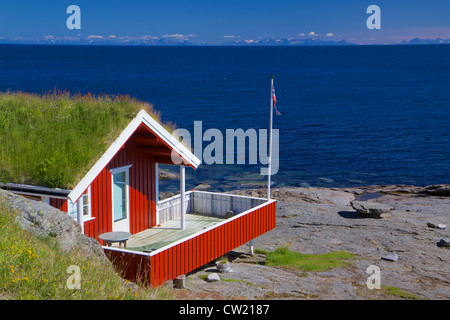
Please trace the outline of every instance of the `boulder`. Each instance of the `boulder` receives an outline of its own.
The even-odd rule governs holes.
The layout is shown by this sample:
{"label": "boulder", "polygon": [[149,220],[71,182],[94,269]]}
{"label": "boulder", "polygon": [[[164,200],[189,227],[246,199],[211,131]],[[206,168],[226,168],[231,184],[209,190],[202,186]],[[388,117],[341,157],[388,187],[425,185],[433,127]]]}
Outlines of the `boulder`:
{"label": "boulder", "polygon": [[180,178],[178,177],[180,176],[176,174],[165,170],[160,170],[158,171],[159,175],[159,179],[162,180],[172,180]]}
{"label": "boulder", "polygon": [[392,206],[380,203],[368,201],[353,201],[350,203],[354,210],[355,209],[359,215],[363,217],[374,218],[382,218],[382,215],[390,212],[395,209]]}
{"label": "boulder", "polygon": [[212,186],[210,184],[202,183],[198,185],[193,189],[195,190],[202,191],[206,191],[212,188]]}
{"label": "boulder", "polygon": [[17,212],[16,221],[21,228],[30,232],[37,236],[53,238],[56,242],[60,250],[64,252],[72,252],[74,251],[82,253],[87,256],[96,257],[108,262],[108,260],[101,246],[97,241],[82,234],[81,226],[68,214],[57,209],[43,202],[31,200],[4,190],[0,190],[0,201],[4,202],[8,208]]}

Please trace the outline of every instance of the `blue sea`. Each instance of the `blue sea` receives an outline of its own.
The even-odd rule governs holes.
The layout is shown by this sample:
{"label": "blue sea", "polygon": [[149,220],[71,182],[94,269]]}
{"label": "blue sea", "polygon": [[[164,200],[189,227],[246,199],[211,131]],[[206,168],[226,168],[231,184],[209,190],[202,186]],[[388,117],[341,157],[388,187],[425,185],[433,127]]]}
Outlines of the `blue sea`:
{"label": "blue sea", "polygon": [[[272,179],[274,186],[358,186],[374,184],[400,184],[423,185],[450,182],[450,45],[253,47],[145,47],[2,45],[0,49],[0,90],[23,91],[38,93],[45,93],[56,88],[74,93],[125,94],[150,103],[161,112],[162,119],[193,132],[194,121],[202,121],[203,132],[210,128],[218,129],[225,135],[225,129],[263,129],[269,127],[270,95],[270,76],[274,74],[274,80],[279,116],[274,115],[273,128],[279,130],[279,171]],[[195,171],[190,168],[187,172],[187,187],[191,188],[202,182],[211,184],[214,190],[225,190],[265,185],[266,177],[260,175],[260,168],[266,166],[259,163],[255,165],[203,164]],[[177,183],[163,182],[167,189],[177,190]]]}

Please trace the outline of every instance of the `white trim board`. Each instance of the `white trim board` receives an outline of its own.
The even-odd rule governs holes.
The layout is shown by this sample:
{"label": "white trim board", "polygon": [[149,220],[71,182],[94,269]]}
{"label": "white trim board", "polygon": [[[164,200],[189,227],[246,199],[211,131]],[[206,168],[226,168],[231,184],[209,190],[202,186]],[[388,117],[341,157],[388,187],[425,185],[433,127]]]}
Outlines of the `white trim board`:
{"label": "white trim board", "polygon": [[137,129],[139,125],[143,123],[170,147],[176,152],[190,165],[196,169],[200,164],[202,162],[180,142],[173,136],[161,125],[148,114],[145,110],[141,110],[136,117],[129,124],[101,157],[69,194],[68,197],[74,204],[78,199],[116,154]]}

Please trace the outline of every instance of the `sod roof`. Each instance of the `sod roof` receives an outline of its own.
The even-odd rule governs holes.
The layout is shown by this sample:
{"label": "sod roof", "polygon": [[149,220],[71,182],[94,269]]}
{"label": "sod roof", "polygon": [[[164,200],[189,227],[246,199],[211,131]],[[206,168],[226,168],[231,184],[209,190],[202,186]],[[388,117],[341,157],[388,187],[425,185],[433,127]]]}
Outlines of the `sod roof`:
{"label": "sod roof", "polygon": [[[73,189],[118,137],[140,110],[145,110],[152,118],[161,123],[159,113],[154,111],[150,104],[133,99],[128,96],[115,96],[71,95],[67,92],[54,92],[43,95],[39,95],[20,92],[8,92],[0,93],[0,182],[27,184],[54,188]],[[172,124],[162,124],[165,129],[170,132],[175,128]]]}

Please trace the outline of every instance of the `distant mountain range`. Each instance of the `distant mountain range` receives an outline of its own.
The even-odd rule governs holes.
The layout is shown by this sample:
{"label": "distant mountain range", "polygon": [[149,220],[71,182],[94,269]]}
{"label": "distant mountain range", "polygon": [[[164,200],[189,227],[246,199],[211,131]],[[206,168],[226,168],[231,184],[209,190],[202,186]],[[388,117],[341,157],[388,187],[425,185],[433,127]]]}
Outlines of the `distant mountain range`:
{"label": "distant mountain range", "polygon": [[[49,35],[42,38],[6,38],[0,37],[0,44],[43,44],[66,45],[109,45],[152,46],[331,46],[354,45],[360,45],[343,39],[338,41],[330,40],[325,40],[317,38],[270,38],[259,40],[245,39],[231,40],[215,43],[199,43],[190,41],[188,37],[167,37],[143,36],[139,37],[119,36],[106,36],[92,35],[84,37],[57,36]],[[450,44],[450,39],[436,38],[438,39],[425,39],[415,38],[408,41],[405,40],[399,43],[391,43],[400,45],[423,44]]]}
{"label": "distant mountain range", "polygon": [[433,39],[425,39],[415,38],[408,41],[403,41],[399,44],[450,44],[450,38],[448,39],[439,38]]}
{"label": "distant mountain range", "polygon": [[222,42],[221,45],[236,46],[298,46],[321,45],[354,45],[354,43],[349,42],[345,40],[336,41],[330,40],[324,40],[311,38],[303,39],[298,39],[292,38],[294,39],[279,38],[275,39],[271,38],[270,39],[256,40],[246,40],[248,39],[241,40]]}

